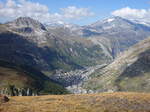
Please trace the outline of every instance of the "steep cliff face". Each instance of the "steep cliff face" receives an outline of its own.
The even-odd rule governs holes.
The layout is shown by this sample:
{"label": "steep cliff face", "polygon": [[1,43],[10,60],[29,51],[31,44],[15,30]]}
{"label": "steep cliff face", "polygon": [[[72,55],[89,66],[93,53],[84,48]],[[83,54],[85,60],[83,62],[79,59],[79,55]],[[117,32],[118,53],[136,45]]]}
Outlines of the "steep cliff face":
{"label": "steep cliff face", "polygon": [[92,76],[92,79],[88,81],[85,85],[88,88],[92,88],[94,91],[94,89],[97,91],[110,91],[108,90],[117,91],[132,91],[149,92],[150,90],[149,86],[150,84],[149,80],[150,70],[150,38],[148,38],[132,47],[128,50],[120,54],[113,63],[102,69],[97,70]]}

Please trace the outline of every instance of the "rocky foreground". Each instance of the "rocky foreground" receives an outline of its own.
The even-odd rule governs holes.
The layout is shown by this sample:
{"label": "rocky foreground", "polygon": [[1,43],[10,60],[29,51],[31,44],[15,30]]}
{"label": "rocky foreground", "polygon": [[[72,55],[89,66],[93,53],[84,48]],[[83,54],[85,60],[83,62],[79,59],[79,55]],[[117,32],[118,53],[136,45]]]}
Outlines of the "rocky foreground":
{"label": "rocky foreground", "polygon": [[10,97],[8,102],[1,103],[0,106],[0,112],[150,112],[150,94],[146,93],[103,93],[99,94],[94,94],[74,95],[57,95],[41,96],[21,97],[23,96],[17,97]]}

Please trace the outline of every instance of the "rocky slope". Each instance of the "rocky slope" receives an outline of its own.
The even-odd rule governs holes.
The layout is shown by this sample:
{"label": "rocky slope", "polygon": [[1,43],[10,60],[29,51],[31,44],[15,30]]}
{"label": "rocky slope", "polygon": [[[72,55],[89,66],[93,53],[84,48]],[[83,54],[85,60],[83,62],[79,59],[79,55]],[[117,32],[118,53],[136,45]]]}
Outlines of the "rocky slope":
{"label": "rocky slope", "polygon": [[13,61],[17,63],[26,64],[41,69],[41,71],[47,71],[47,72],[58,69],[71,70],[79,68],[84,68],[85,66],[89,66],[97,64],[100,64],[108,62],[108,63],[112,60],[112,56],[105,53],[101,47],[92,43],[90,40],[86,39],[77,36],[72,36],[71,33],[67,33],[67,30],[62,28],[56,29],[54,30],[45,28],[42,24],[37,21],[30,18],[25,18],[27,17],[22,18],[22,17],[16,20],[1,25],[0,26],[2,30],[0,32],[0,39],[1,45],[0,50],[1,54],[0,59],[6,60]]}
{"label": "rocky slope", "polygon": [[106,67],[102,69],[97,70],[96,72],[91,75],[91,79],[85,83],[85,88],[94,90],[98,92],[103,91],[132,91],[145,92],[149,92],[150,90],[149,86],[150,84],[150,80],[149,82],[150,76],[150,38],[149,38],[135,45],[128,50],[122,53],[117,57],[115,61]]}

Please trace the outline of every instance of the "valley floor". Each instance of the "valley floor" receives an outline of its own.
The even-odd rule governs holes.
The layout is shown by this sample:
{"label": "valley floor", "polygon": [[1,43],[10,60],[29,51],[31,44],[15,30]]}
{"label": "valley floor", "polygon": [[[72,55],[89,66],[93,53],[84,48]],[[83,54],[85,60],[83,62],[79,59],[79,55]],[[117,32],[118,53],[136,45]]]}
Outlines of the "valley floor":
{"label": "valley floor", "polygon": [[103,93],[99,94],[94,94],[74,95],[51,95],[45,96],[17,97],[10,97],[10,101],[6,103],[0,104],[0,112],[150,112],[150,94],[144,93]]}

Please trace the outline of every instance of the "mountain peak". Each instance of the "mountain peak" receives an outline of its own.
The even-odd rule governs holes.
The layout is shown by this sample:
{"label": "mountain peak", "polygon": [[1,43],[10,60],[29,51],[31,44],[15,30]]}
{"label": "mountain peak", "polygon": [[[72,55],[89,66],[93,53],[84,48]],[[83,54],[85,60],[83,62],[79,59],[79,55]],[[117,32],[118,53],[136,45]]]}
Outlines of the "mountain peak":
{"label": "mountain peak", "polygon": [[128,30],[126,31],[131,30],[141,29],[144,30],[149,30],[149,25],[150,23],[146,22],[142,22],[131,20],[124,18],[116,16],[115,16],[102,20],[98,21],[90,25],[89,24],[87,28],[89,28],[93,30],[94,31],[104,33],[102,32],[110,30],[111,32],[114,31],[112,32],[116,31],[116,32],[120,31],[121,28],[123,30],[121,31]]}
{"label": "mountain peak", "polygon": [[9,24],[10,26],[21,27],[29,27],[43,30],[46,30],[45,26],[41,23],[40,22],[29,17],[20,17],[18,18],[13,21],[6,23]]}
{"label": "mountain peak", "polygon": [[121,17],[115,16],[113,17],[112,17],[102,20],[100,20],[90,25],[90,26],[95,27],[105,25],[112,25],[110,24],[116,25],[120,25],[121,22],[121,24],[124,23],[129,23],[130,21]]}
{"label": "mountain peak", "polygon": [[103,20],[103,21],[108,22],[110,22],[118,20],[124,20],[124,18],[118,16],[114,16],[109,18]]}

